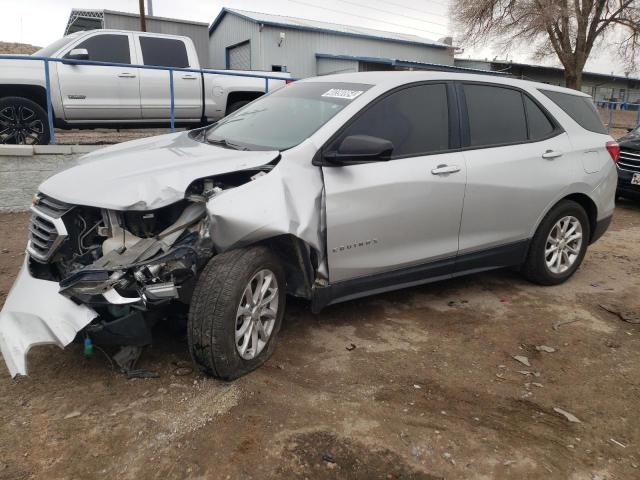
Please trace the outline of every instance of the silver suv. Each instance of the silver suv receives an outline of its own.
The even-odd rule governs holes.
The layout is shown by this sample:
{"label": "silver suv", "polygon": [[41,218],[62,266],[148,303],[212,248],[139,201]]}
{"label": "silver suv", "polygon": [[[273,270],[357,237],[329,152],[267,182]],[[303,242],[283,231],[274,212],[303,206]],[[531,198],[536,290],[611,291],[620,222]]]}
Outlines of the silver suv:
{"label": "silver suv", "polygon": [[525,277],[544,286],[565,282],[581,264],[588,246],[608,228],[614,207],[619,147],[606,133],[590,98],[579,92],[553,86],[493,76],[431,72],[374,72],[312,78],[280,88],[207,128],[125,143],[90,154],[76,166],[45,181],[34,201],[26,262],[0,314],[0,345],[11,374],[26,374],[26,353],[33,344],[53,343],[63,346],[74,340],[139,348],[151,342],[150,326],[157,321],[187,321],[189,347],[194,361],[212,376],[231,380],[261,365],[272,353],[284,313],[286,293],[309,300],[314,313],[328,305],[358,297],[501,267],[520,267]]}

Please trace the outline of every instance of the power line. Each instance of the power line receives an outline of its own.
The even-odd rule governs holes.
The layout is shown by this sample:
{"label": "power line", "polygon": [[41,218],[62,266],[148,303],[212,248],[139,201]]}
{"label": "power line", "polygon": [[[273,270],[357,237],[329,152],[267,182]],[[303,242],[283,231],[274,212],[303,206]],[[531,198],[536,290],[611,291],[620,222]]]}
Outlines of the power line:
{"label": "power line", "polygon": [[[440,13],[431,12],[424,10],[418,9],[401,4],[385,0],[380,0],[387,4],[395,6],[409,10],[411,10],[425,14],[443,17],[448,19],[449,15],[440,14]],[[448,6],[449,5],[439,4],[444,6]]]}
{"label": "power line", "polygon": [[441,23],[436,22],[427,20],[422,20],[412,16],[406,15],[399,13],[395,13],[391,11],[373,7],[369,5],[365,5],[355,2],[348,0],[340,0],[338,1],[356,6],[366,8],[384,13],[391,14],[395,16],[403,17],[415,21],[426,23],[430,23],[438,26],[447,28],[447,26]]}
{"label": "power line", "polygon": [[305,2],[301,0],[288,0],[288,1],[310,7],[332,12],[351,16],[380,23],[392,25],[394,26],[423,32],[439,36],[446,35],[441,32],[437,32],[430,30],[420,29],[405,25],[377,19],[360,15],[357,15],[346,11],[333,9],[322,6],[314,5],[310,3]]}

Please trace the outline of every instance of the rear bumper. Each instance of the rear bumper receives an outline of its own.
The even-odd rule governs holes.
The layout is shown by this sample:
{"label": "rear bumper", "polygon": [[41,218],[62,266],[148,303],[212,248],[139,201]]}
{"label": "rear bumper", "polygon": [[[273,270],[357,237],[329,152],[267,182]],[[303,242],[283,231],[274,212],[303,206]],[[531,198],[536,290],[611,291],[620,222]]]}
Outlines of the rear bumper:
{"label": "rear bumper", "polygon": [[31,276],[26,259],[0,313],[0,349],[8,369],[13,378],[18,374],[27,375],[27,355],[31,347],[46,344],[55,344],[62,348],[72,342],[78,332],[92,321],[98,315],[95,311],[83,305],[78,305],[67,298],[59,294],[59,283],[37,279]]}

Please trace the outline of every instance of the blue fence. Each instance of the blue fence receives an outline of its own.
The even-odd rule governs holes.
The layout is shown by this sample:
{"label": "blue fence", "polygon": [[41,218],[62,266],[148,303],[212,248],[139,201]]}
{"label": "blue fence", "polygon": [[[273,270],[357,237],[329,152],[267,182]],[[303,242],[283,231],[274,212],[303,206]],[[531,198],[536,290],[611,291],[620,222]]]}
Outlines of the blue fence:
{"label": "blue fence", "polygon": [[614,112],[619,111],[637,111],[637,114],[634,127],[640,125],[640,103],[635,103],[612,101],[594,100],[595,104],[599,107],[607,108],[608,114],[607,131],[610,132],[614,118]]}
{"label": "blue fence", "polygon": [[55,144],[54,120],[51,96],[50,62],[57,62],[72,65],[85,65],[118,67],[169,71],[170,116],[170,129],[175,132],[175,121],[174,72],[187,72],[203,74],[210,74],[243,77],[259,78],[264,79],[265,84],[264,89],[266,94],[269,90],[269,80],[286,81],[294,81],[294,79],[251,73],[239,73],[222,70],[206,69],[180,68],[134,64],[128,64],[82,60],[76,60],[46,57],[22,55],[0,55],[0,59],[35,61],[40,61],[44,62],[45,85],[46,95],[47,116],[50,135],[50,143]]}

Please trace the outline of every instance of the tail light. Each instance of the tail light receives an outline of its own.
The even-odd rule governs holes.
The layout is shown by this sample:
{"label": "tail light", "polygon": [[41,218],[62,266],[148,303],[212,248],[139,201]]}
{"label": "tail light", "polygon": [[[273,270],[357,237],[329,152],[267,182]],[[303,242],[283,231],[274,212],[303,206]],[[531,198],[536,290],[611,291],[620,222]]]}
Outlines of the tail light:
{"label": "tail light", "polygon": [[286,79],[286,81],[285,81],[287,85],[292,83],[295,81],[292,79]]}
{"label": "tail light", "polygon": [[620,152],[621,150],[619,145],[618,142],[612,141],[610,141],[606,143],[606,148],[614,162],[617,163],[620,157]]}

